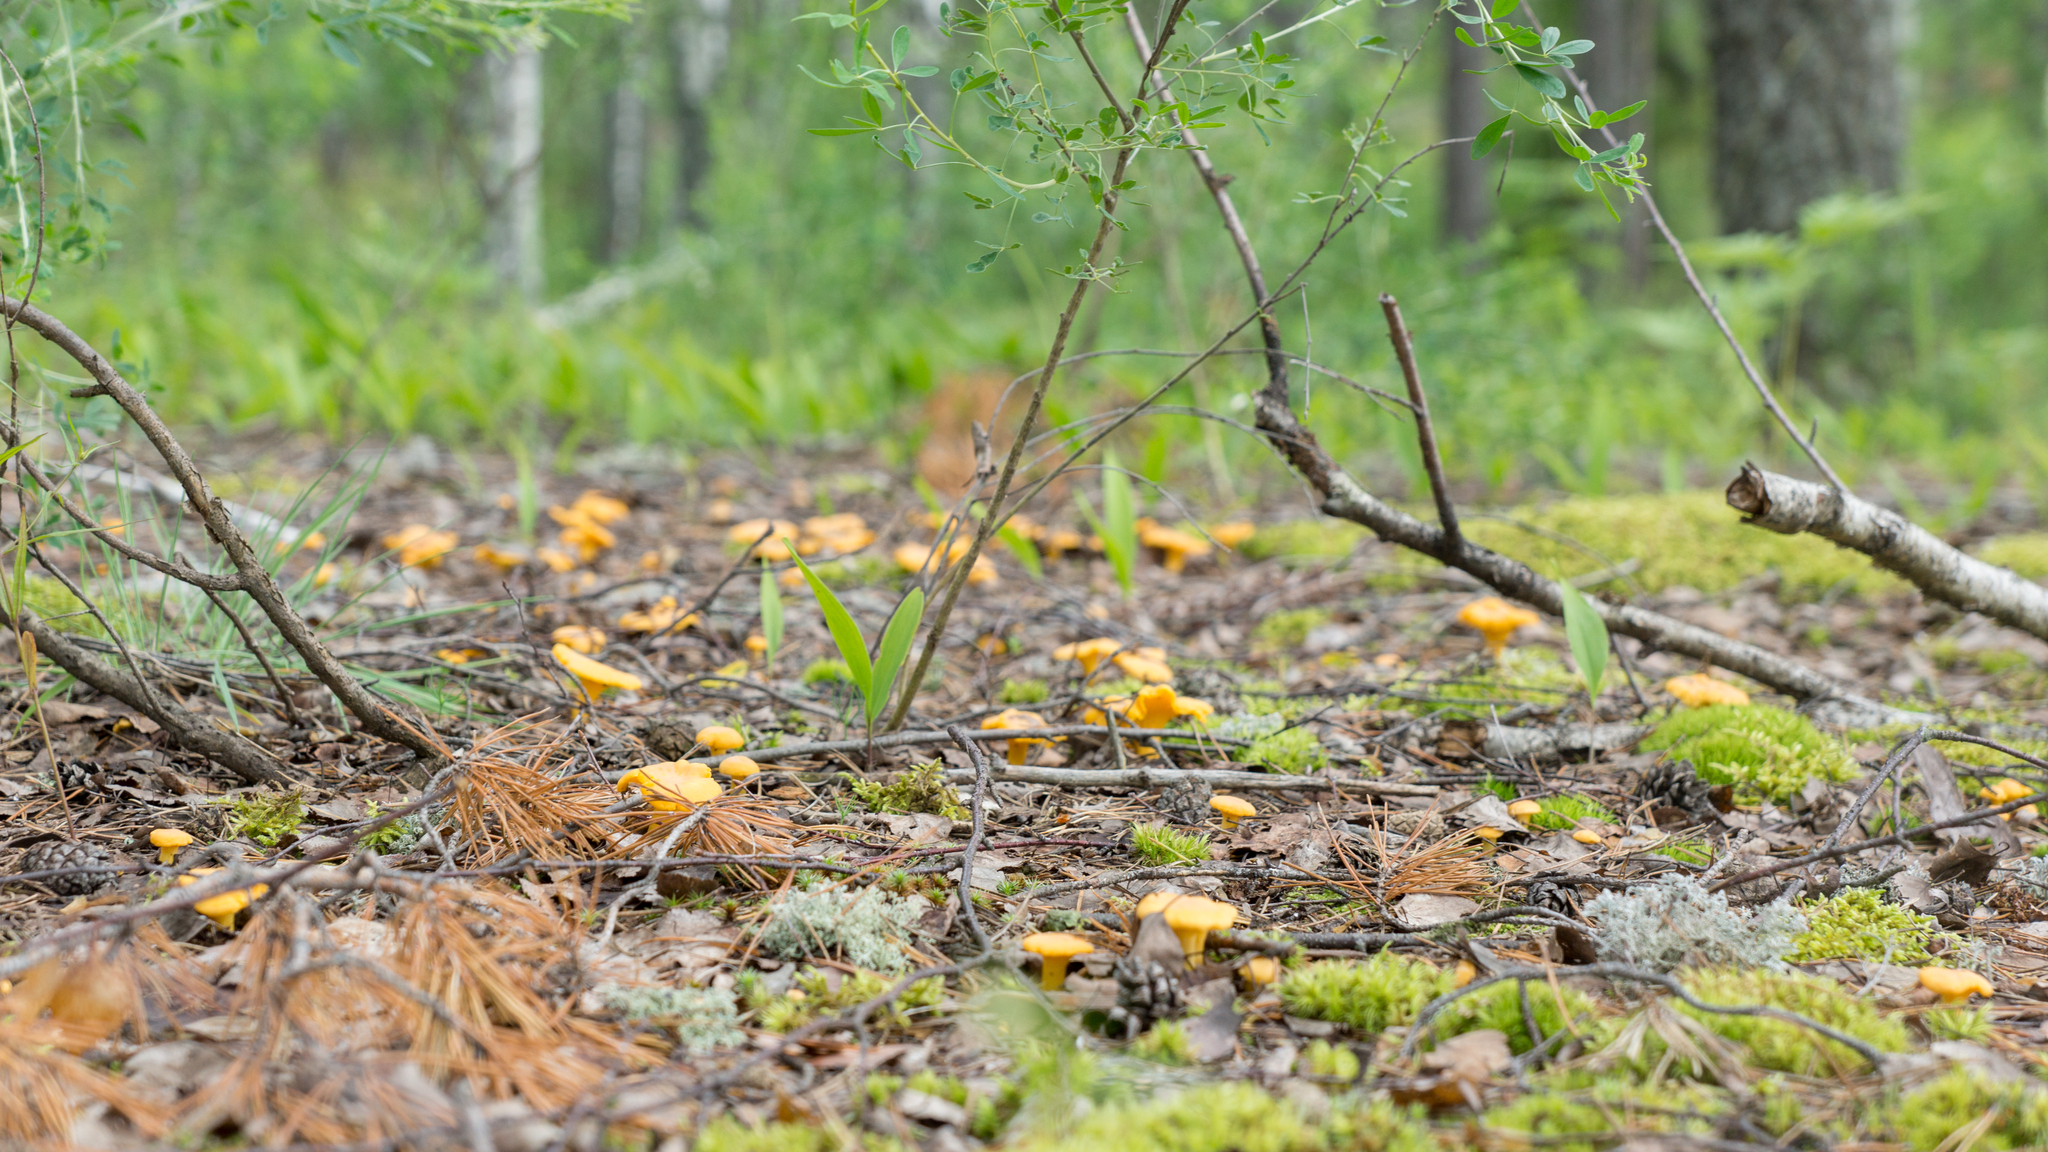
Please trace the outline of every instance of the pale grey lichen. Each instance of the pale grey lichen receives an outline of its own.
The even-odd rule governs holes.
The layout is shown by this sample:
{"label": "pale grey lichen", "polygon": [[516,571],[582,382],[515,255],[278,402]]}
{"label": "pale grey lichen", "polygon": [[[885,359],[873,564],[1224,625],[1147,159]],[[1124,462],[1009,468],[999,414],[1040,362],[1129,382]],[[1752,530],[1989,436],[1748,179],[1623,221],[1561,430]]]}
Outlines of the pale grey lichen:
{"label": "pale grey lichen", "polygon": [[1287,720],[1278,713],[1257,714],[1241,713],[1210,722],[1209,731],[1219,738],[1252,741],[1275,734],[1286,726]]}
{"label": "pale grey lichen", "polygon": [[860,967],[878,971],[898,972],[908,967],[904,951],[911,925],[922,914],[918,904],[891,897],[878,889],[828,888],[810,892],[789,892],[770,902],[759,936],[760,949],[769,955],[789,959],[834,955]]}
{"label": "pale grey lichen", "polygon": [[2036,898],[2048,898],[2048,857],[2027,857],[2020,865],[2015,879]]}
{"label": "pale grey lichen", "polygon": [[1603,892],[1586,905],[1587,914],[1599,927],[1598,947],[1602,958],[1663,972],[1694,965],[1782,966],[1780,958],[1794,947],[1794,938],[1807,928],[1804,916],[1782,903],[1774,903],[1750,913],[1730,907],[1724,894],[1710,893],[1688,877],[1668,876],[1624,892]]}
{"label": "pale grey lichen", "polygon": [[731,990],[712,988],[683,988],[606,984],[596,989],[606,1006],[627,1020],[652,1022],[670,1029],[676,1036],[680,1048],[699,1054],[744,1043],[747,1036],[738,1027],[736,998]]}

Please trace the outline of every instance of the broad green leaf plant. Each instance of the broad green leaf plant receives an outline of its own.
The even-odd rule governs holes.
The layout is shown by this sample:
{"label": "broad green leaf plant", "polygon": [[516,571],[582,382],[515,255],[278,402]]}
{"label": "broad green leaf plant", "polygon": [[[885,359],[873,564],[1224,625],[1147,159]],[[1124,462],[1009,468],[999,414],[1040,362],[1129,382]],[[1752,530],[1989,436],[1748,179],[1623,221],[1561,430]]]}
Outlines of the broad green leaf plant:
{"label": "broad green leaf plant", "polygon": [[[858,623],[836,595],[796,551],[795,546],[784,537],[784,543],[814,593],[835,644],[864,703],[865,722],[870,733],[883,708],[887,706],[923,614],[926,595],[921,587],[914,587],[898,605],[885,626],[873,656]],[[914,688],[906,690],[906,697],[914,694]]]}

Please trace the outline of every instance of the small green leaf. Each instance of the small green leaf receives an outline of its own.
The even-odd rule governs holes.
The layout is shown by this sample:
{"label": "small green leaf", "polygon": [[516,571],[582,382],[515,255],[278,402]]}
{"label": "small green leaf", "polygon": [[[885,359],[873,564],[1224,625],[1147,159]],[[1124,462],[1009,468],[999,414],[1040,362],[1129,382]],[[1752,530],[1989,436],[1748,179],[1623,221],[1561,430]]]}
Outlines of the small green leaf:
{"label": "small green leaf", "polygon": [[1561,79],[1529,65],[1517,62],[1513,67],[1523,80],[1540,93],[1553,99],[1562,99],[1567,92]]}
{"label": "small green leaf", "polygon": [[1520,0],[1495,0],[1492,6],[1491,19],[1499,20],[1514,12],[1519,5]]}
{"label": "small green leaf", "polygon": [[865,640],[857,624],[838,598],[797,553],[794,545],[785,536],[782,541],[801,570],[814,593],[835,643],[857,688],[867,697],[871,692],[873,671]]}
{"label": "small green leaf", "polygon": [[1587,685],[1590,697],[1597,698],[1610,656],[1607,628],[1598,613],[1570,582],[1560,580],[1558,585],[1562,602],[1567,638],[1575,661]]}
{"label": "small green leaf", "polygon": [[1040,554],[1034,543],[1017,530],[1011,523],[1005,522],[997,531],[997,536],[1027,570],[1034,579],[1042,579],[1043,572]]}
{"label": "small green leaf", "polygon": [[1503,116],[1484,126],[1475,137],[1471,146],[1471,157],[1477,159],[1485,156],[1497,145],[1510,122],[1512,116]]}
{"label": "small green leaf", "polygon": [[893,35],[891,49],[892,69],[900,69],[909,49],[911,38],[910,31],[907,26],[900,26]]}
{"label": "small green leaf", "polygon": [[[897,676],[906,658],[922,617],[926,595],[921,587],[913,587],[894,613],[886,626],[872,667],[871,689],[864,692],[867,722],[872,725],[888,701]],[[906,690],[915,693],[914,685]]]}
{"label": "small green leaf", "polygon": [[1588,165],[1581,163],[1574,169],[1574,180],[1582,190],[1589,192],[1594,191],[1594,185],[1591,170]]}

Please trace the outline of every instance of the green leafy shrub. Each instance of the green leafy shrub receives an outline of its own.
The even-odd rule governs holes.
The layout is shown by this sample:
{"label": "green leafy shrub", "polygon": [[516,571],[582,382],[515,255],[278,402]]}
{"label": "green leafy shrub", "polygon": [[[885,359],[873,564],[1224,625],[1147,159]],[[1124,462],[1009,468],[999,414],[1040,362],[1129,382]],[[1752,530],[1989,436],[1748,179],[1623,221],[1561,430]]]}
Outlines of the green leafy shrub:
{"label": "green leafy shrub", "polygon": [[1211,838],[1206,834],[1178,831],[1164,825],[1138,825],[1133,828],[1133,850],[1140,859],[1154,866],[1203,863],[1210,859]]}
{"label": "green leafy shrub", "polygon": [[1933,918],[1885,900],[1874,888],[1846,888],[1832,897],[1806,902],[1801,908],[1807,919],[1807,929],[1794,938],[1794,948],[1785,958],[1799,962],[1849,958],[1909,965],[1923,965],[1933,960],[1925,944],[1937,927]]}
{"label": "green leafy shrub", "polygon": [[1243,750],[1243,762],[1263,765],[1275,771],[1293,774],[1301,774],[1316,771],[1328,765],[1330,759],[1328,750],[1313,731],[1305,726],[1285,729],[1257,739]]}
{"label": "green leafy shrub", "polygon": [[848,774],[844,776],[856,798],[872,812],[899,814],[929,813],[957,820],[969,818],[970,814],[959,802],[958,793],[943,778],[944,766],[936,760],[897,774],[889,784],[876,784]]}
{"label": "green leafy shrub", "polygon": [[1426,963],[1385,950],[1364,961],[1322,961],[1291,972],[1279,983],[1277,991],[1285,1011],[1293,1016],[1341,1023],[1360,1033],[1374,1033],[1410,1022],[1423,1006],[1452,987],[1453,974]]}
{"label": "green leafy shrub", "polygon": [[1689,759],[1704,780],[1736,784],[1739,796],[1783,802],[1803,788],[1810,777],[1837,784],[1853,779],[1857,770],[1842,740],[1822,734],[1808,718],[1787,710],[1766,706],[1715,705],[1703,708],[1679,710],[1664,721],[1640,744],[1644,751],[1664,751],[1670,759]]}

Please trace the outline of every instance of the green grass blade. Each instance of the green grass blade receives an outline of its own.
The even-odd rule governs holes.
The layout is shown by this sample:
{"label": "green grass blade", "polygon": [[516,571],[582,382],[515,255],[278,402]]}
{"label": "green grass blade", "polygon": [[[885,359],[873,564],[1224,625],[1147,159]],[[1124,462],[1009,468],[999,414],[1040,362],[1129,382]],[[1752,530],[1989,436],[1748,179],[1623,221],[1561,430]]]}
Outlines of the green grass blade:
{"label": "green grass blade", "polygon": [[768,667],[772,668],[784,635],[784,605],[771,566],[764,562],[761,569],[759,598],[762,633],[766,643],[765,658]]}
{"label": "green grass blade", "polygon": [[1590,697],[1597,698],[1610,656],[1608,633],[1604,622],[1578,589],[1567,581],[1558,582],[1562,603],[1568,641],[1575,661],[1587,685]]}
{"label": "green grass blade", "polygon": [[[890,691],[907,655],[920,623],[925,603],[925,595],[922,588],[914,586],[893,614],[884,631],[872,671],[873,690],[866,699],[868,723],[872,725],[890,696]],[[905,689],[914,693],[915,685]]]}
{"label": "green grass blade", "polygon": [[871,715],[877,710],[871,701],[873,670],[864,639],[858,625],[838,598],[797,553],[795,545],[785,537],[783,542],[811,586],[838,649],[847,666],[856,686],[869,701]]}
{"label": "green grass blade", "polygon": [[1133,565],[1137,549],[1134,504],[1129,477],[1120,470],[1116,456],[1106,452],[1102,486],[1104,528],[1101,534],[1124,595],[1128,597],[1133,589]]}
{"label": "green grass blade", "polygon": [[1034,579],[1043,579],[1043,570],[1040,554],[1033,542],[1015,529],[1011,524],[1006,522],[997,531],[998,538],[1027,570]]}

